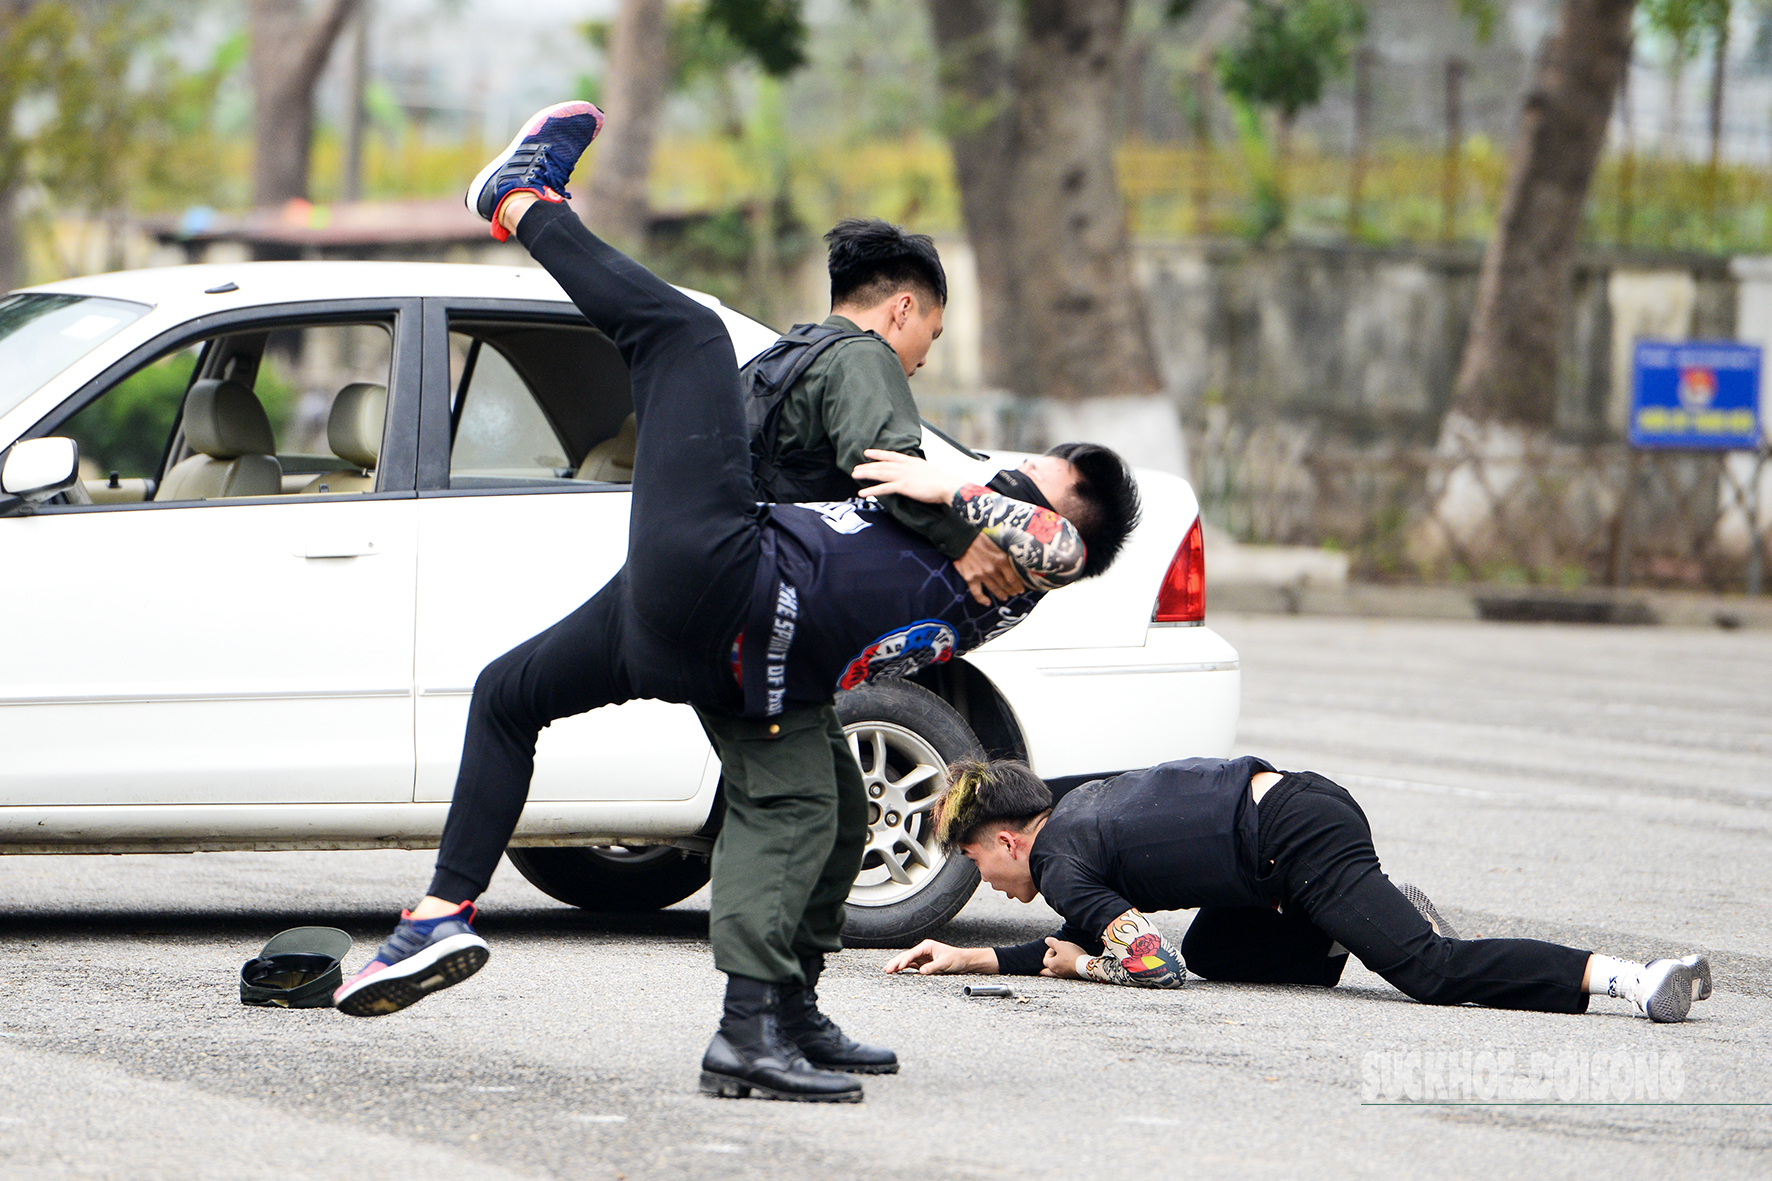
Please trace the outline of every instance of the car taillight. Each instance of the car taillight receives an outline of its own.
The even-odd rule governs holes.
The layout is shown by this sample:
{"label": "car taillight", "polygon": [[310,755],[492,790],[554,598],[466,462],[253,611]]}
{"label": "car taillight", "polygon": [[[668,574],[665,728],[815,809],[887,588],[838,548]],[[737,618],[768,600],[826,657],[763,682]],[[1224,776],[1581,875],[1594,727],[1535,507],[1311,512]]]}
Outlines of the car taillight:
{"label": "car taillight", "polygon": [[1159,590],[1152,618],[1153,622],[1203,622],[1205,613],[1205,571],[1202,526],[1197,517],[1172,559]]}

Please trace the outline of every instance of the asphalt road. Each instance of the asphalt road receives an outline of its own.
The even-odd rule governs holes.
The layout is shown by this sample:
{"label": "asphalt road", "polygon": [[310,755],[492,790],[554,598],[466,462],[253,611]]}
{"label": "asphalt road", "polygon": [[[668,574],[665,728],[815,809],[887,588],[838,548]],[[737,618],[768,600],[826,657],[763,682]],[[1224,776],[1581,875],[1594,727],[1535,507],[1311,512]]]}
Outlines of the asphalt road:
{"label": "asphalt road", "polygon": [[[854,1034],[896,1047],[904,1073],[869,1081],[866,1104],[836,1109],[698,1097],[694,1067],[715,1019],[720,985],[705,948],[705,897],[641,921],[615,921],[554,905],[506,867],[484,902],[493,960],[475,980],[386,1020],[239,1005],[234,974],[272,932],[309,921],[351,930],[364,957],[427,878],[429,854],[403,852],[0,859],[0,1176],[168,1178],[448,1176],[454,1178],[1242,1177],[1766,1177],[1772,1124],[1772,634],[1227,616],[1212,622],[1242,650],[1246,675],[1242,749],[1339,778],[1361,798],[1391,876],[1420,882],[1467,933],[1532,935],[1643,957],[1703,948],[1714,954],[1718,993],[1685,1025],[1653,1026],[1602,997],[1581,1017],[1418,1006],[1355,964],[1336,990],[1194,984],[1175,994],[1042,980],[1017,982],[1023,1001],[963,1000],[959,978],[883,977],[884,952],[845,952],[827,974],[826,1005]],[[1004,942],[1048,931],[1051,913],[981,894],[948,930],[951,942]],[[1601,1084],[1638,1102],[1586,1105]],[[1179,935],[1187,915],[1162,918]]]}

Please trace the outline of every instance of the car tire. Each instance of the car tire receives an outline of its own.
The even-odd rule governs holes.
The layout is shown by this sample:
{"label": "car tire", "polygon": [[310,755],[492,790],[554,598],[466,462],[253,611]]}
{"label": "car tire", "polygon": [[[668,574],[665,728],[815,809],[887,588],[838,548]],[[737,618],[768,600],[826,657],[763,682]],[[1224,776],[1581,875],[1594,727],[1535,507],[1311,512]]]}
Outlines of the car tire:
{"label": "car tire", "polygon": [[662,909],[689,897],[709,881],[709,860],[669,846],[575,846],[507,849],[507,858],[529,882],[556,900],[588,910],[609,913],[640,913]]}
{"label": "car tire", "polygon": [[960,759],[985,759],[985,750],[959,713],[941,698],[908,680],[886,679],[840,693],[835,702],[869,793],[869,842],[860,874],[849,898],[843,937],[848,946],[874,948],[910,947],[943,926],[968,903],[980,880],[976,867],[965,856],[944,854],[934,839],[934,805],[947,783],[945,767]]}

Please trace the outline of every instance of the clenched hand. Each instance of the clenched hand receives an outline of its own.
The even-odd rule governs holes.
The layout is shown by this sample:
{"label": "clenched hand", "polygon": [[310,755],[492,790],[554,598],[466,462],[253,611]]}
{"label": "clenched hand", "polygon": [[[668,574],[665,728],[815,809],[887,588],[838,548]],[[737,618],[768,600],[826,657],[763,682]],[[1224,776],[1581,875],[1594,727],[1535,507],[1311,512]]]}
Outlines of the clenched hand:
{"label": "clenched hand", "polygon": [[1012,559],[993,541],[981,534],[976,537],[966,552],[953,563],[956,570],[967,583],[975,600],[989,607],[993,598],[1003,600],[1023,592],[1027,589]]}

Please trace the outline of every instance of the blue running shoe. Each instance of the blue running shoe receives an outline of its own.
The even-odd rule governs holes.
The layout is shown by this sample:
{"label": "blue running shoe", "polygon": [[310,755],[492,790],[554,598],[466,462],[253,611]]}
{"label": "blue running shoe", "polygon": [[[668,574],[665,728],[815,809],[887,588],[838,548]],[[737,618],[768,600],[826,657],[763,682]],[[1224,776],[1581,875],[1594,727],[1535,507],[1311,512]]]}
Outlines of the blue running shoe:
{"label": "blue running shoe", "polygon": [[606,117],[595,105],[584,101],[572,101],[545,108],[529,118],[508,147],[483,168],[465,192],[465,205],[492,225],[492,237],[503,242],[510,235],[497,221],[497,209],[512,191],[529,190],[543,199],[558,202],[570,196],[564,189],[580,157],[602,128]]}
{"label": "blue running shoe", "polygon": [[416,920],[407,912],[373,959],[334,993],[334,1005],[348,1015],[366,1017],[384,1015],[402,1010],[427,996],[465,980],[479,970],[489,958],[489,947],[470,927],[477,911],[471,902],[465,902],[453,912],[432,919]]}

